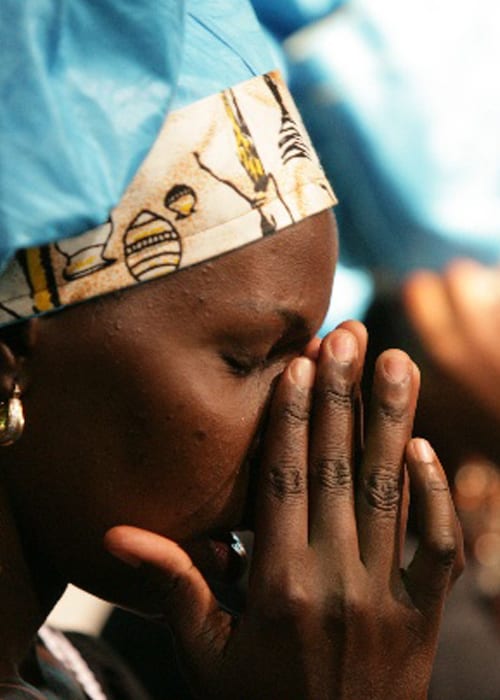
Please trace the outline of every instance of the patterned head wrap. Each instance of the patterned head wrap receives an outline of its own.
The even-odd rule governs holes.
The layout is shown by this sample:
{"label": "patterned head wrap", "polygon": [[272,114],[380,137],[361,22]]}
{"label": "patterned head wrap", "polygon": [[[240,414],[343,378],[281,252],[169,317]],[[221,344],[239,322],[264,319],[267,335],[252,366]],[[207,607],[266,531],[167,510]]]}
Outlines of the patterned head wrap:
{"label": "patterned head wrap", "polygon": [[[273,233],[302,219],[332,206],[336,201],[287,89],[278,73],[270,72],[250,78],[191,103],[183,97],[182,80],[171,113],[167,116],[154,144],[107,220],[81,234],[43,245],[20,250],[0,277],[0,324],[9,323],[163,276],[217,256]],[[189,51],[184,65],[189,66]]]}

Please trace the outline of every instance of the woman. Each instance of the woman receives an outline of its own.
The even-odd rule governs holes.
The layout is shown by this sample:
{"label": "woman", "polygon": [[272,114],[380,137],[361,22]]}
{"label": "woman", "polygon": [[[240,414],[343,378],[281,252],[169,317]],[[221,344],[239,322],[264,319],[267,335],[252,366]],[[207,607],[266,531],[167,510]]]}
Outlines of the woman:
{"label": "woman", "polygon": [[[0,279],[2,423],[1,487],[0,668],[2,698],[83,696],[100,697],[69,651],[44,628],[35,654],[34,635],[69,581],[118,604],[164,621],[173,628],[192,693],[200,698],[425,698],[443,602],[461,559],[460,536],[443,472],[428,443],[409,439],[418,389],[418,371],[406,354],[390,349],[378,361],[364,451],[355,409],[367,338],[361,325],[347,322],[320,343],[314,338],[327,307],[337,252],[335,224],[329,210],[335,201],[282,80],[267,72],[173,111],[109,220],[72,238],[19,251]],[[241,551],[229,535],[237,527],[255,530],[255,548],[246,607],[238,618],[219,608],[209,584],[230,581],[240,572]],[[421,520],[421,544],[410,567],[400,572],[400,549],[405,523],[404,461]],[[74,674],[56,682],[51,668],[58,661]]]}

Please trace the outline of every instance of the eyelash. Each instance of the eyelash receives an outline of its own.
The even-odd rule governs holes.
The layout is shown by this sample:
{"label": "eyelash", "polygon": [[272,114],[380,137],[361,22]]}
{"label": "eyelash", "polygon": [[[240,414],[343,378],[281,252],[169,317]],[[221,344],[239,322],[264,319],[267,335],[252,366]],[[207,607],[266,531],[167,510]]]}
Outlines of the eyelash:
{"label": "eyelash", "polygon": [[228,369],[230,374],[239,378],[246,378],[256,372],[264,370],[279,360],[289,359],[293,356],[299,354],[310,340],[309,336],[303,340],[301,339],[296,339],[286,344],[275,345],[270,350],[268,354],[264,356],[252,355],[244,353],[235,355],[227,353],[221,353],[221,356]]}
{"label": "eyelash", "polygon": [[258,357],[250,357],[242,359],[229,355],[223,354],[222,358],[226,364],[231,374],[241,378],[249,376],[256,371],[262,369],[266,366],[266,358]]}

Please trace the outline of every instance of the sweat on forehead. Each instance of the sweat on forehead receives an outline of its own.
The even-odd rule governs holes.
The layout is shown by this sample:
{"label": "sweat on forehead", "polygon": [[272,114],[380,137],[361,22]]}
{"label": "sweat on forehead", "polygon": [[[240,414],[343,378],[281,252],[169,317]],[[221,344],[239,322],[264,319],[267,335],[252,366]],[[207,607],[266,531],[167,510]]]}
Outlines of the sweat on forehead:
{"label": "sweat on forehead", "polygon": [[286,87],[278,73],[269,73],[251,79],[173,112],[167,118],[153,147],[108,220],[98,227],[57,243],[21,251],[0,278],[0,325],[44,313],[100,295],[155,279],[215,257],[272,234],[334,205],[336,200]]}

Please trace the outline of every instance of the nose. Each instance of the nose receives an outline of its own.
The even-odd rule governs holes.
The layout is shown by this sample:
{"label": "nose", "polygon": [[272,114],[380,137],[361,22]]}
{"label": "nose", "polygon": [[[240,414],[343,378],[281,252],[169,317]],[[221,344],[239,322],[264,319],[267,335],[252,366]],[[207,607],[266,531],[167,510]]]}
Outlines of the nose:
{"label": "nose", "polygon": [[255,517],[255,511],[257,490],[262,453],[262,449],[265,429],[267,424],[271,400],[276,386],[282,373],[278,372],[273,378],[270,383],[268,393],[260,413],[259,419],[242,467],[243,473],[247,475],[247,488],[241,523],[238,527],[243,530],[253,530]]}

